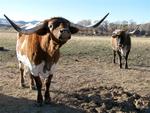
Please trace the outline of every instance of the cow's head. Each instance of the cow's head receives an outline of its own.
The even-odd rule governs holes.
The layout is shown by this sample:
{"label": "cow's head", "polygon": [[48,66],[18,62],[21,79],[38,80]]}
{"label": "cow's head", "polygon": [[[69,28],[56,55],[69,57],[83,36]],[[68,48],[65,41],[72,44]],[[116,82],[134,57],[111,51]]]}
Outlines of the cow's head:
{"label": "cow's head", "polygon": [[63,42],[63,43],[67,41],[67,40],[71,38],[71,34],[77,33],[80,30],[94,29],[101,24],[104,20],[109,14],[109,13],[98,22],[94,25],[87,27],[86,27],[76,24],[73,23],[64,18],[59,17],[55,17],[44,21],[39,23],[32,26],[26,26],[20,27],[17,25],[5,15],[4,15],[9,22],[14,28],[14,29],[20,33],[25,34],[29,34],[27,35],[34,33],[36,33],[40,35],[44,35],[48,33],[50,33],[54,39],[55,40],[59,42]]}
{"label": "cow's head", "polygon": [[41,31],[36,33],[41,34],[49,33],[53,36],[52,37],[56,38],[54,40],[56,39],[61,42],[64,43],[71,38],[71,34],[77,33],[78,32],[78,28],[74,27],[71,26],[69,21],[63,18],[59,17],[54,17],[56,18],[51,18],[50,20],[46,20],[44,21],[45,25],[44,27],[48,30],[43,30],[43,32],[41,32]]}
{"label": "cow's head", "polygon": [[112,34],[112,38],[115,38],[117,43],[118,48],[123,48],[123,44],[124,44],[125,37],[129,37],[130,35],[134,35],[137,30],[138,29],[140,25],[136,25],[138,26],[133,30],[134,31],[128,32],[125,30],[120,29],[116,29]]}
{"label": "cow's head", "polygon": [[124,30],[116,29],[118,30],[115,30],[112,34],[112,38],[115,38],[116,40],[118,49],[123,47],[124,39],[125,35],[126,35]]}
{"label": "cow's head", "polygon": [[116,30],[112,33],[112,38],[116,40],[115,41],[117,45],[115,46],[117,46],[116,49],[120,52],[122,56],[126,56],[127,50],[125,46],[125,42],[124,44],[126,36],[128,35],[129,36],[129,34],[127,34],[125,30],[118,29]]}

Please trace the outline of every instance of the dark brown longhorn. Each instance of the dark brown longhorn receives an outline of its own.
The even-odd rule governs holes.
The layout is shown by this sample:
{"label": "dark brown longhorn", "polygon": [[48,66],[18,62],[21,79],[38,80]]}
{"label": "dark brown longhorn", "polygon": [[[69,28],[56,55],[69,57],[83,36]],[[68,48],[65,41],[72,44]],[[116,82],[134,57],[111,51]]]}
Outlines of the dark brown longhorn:
{"label": "dark brown longhorn", "polygon": [[122,57],[126,58],[125,59],[125,69],[129,68],[128,67],[128,56],[130,52],[131,46],[131,40],[130,35],[133,35],[139,27],[138,25],[135,30],[131,32],[128,32],[124,30],[119,29],[115,30],[112,34],[111,40],[114,57],[113,58],[113,63],[116,63],[116,59],[115,61],[116,55],[116,51],[118,55],[119,56],[119,60],[120,68],[122,68]]}

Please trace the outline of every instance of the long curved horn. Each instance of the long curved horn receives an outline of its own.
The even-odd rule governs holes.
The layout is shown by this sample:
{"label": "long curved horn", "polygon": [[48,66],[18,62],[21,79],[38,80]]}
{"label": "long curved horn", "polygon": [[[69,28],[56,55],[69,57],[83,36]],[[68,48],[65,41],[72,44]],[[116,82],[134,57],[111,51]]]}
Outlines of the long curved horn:
{"label": "long curved horn", "polygon": [[108,12],[100,21],[95,24],[91,26],[88,27],[91,27],[96,28],[97,27],[104,21],[109,14]]}
{"label": "long curved horn", "polygon": [[129,35],[134,35],[135,33],[138,29],[140,25],[137,25],[136,29],[131,32],[129,32]]}
{"label": "long curved horn", "polygon": [[83,30],[89,30],[87,29],[91,30],[89,29],[94,29],[98,27],[105,19],[109,14],[108,12],[100,21],[93,25],[88,26],[84,26],[77,24],[71,23],[70,26],[75,27],[82,31]]}
{"label": "long curved horn", "polygon": [[5,17],[8,21],[13,27],[15,30],[21,33],[26,34],[30,34],[34,33],[39,30],[43,28],[44,27],[44,23],[40,23],[36,24],[31,27],[30,28],[26,26],[20,27],[17,25],[4,14]]}

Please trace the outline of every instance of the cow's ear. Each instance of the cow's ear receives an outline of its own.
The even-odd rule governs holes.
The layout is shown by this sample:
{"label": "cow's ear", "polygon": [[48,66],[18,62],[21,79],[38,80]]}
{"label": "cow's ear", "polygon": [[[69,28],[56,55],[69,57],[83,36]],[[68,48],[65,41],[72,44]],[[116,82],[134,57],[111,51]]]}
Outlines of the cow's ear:
{"label": "cow's ear", "polygon": [[49,31],[49,29],[47,28],[44,28],[40,29],[37,31],[35,32],[39,35],[44,35],[48,33]]}
{"label": "cow's ear", "polygon": [[48,23],[47,21],[44,21],[44,24],[42,28],[36,31],[37,34],[40,35],[44,35],[48,33],[49,32]]}
{"label": "cow's ear", "polygon": [[71,34],[74,34],[78,32],[80,30],[78,28],[70,26],[70,29],[69,27]]}

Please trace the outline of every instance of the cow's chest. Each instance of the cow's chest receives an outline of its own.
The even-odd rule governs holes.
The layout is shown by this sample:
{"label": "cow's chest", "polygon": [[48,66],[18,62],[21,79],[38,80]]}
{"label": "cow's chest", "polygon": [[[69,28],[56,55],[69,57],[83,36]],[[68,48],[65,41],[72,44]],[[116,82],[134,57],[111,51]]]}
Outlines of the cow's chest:
{"label": "cow's chest", "polygon": [[28,68],[32,75],[33,73],[34,76],[38,76],[47,77],[51,74],[53,74],[56,64],[55,62],[51,62],[50,64],[46,64],[45,60],[44,62],[43,60],[40,64],[36,65],[35,64],[30,62],[29,58],[25,55],[21,55],[20,53],[17,53],[17,57],[19,61],[20,61]]}
{"label": "cow's chest", "polygon": [[127,50],[126,48],[123,48],[119,49],[119,50],[122,56],[126,56]]}

